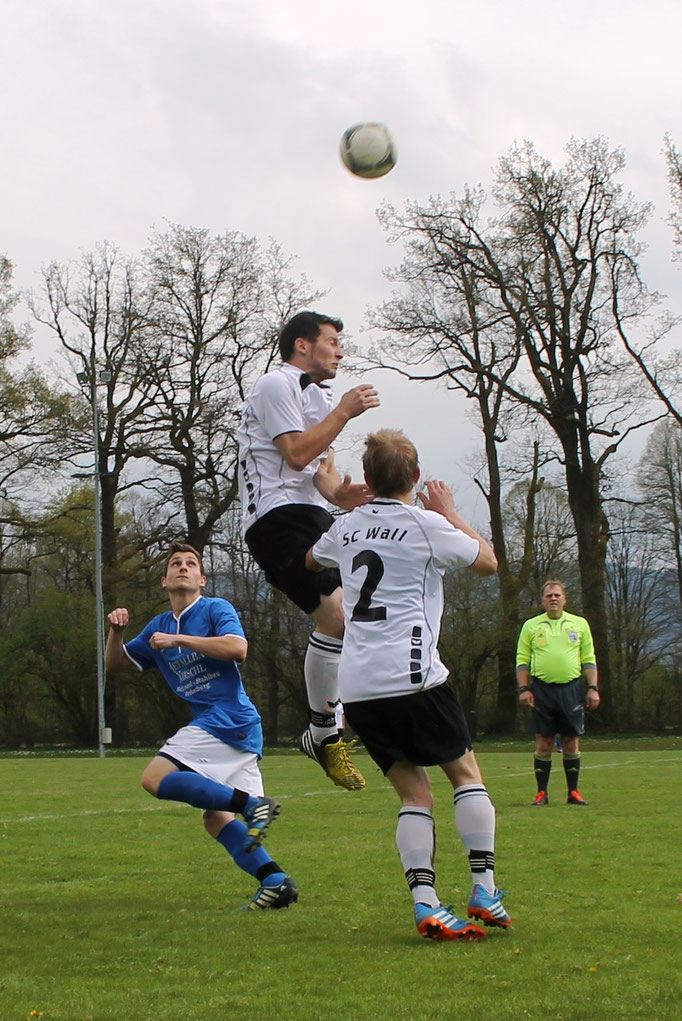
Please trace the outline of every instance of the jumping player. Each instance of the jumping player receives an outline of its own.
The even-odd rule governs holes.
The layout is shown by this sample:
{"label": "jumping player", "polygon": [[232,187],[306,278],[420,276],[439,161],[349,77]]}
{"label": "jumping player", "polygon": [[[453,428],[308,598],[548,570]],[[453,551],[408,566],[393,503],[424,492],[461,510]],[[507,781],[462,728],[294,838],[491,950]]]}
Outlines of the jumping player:
{"label": "jumping player", "polygon": [[473,885],[467,916],[494,926],[508,928],[512,921],[502,904],[494,873],[495,811],[480,774],[461,707],[447,680],[448,672],[439,657],[437,648],[443,605],[442,576],[446,567],[460,564],[483,576],[494,574],[498,565],[491,546],[457,513],[450,490],[441,481],[426,481],[426,492],[416,494],[424,508],[413,506],[413,489],[419,477],[417,451],[400,430],[382,430],[367,438],[363,464],[367,484],[375,495],[372,502],[338,518],[307,554],[306,563],[310,570],[337,566],[341,574],[346,628],[339,675],[340,691],[346,718],[401,799],[396,839],[407,883],[413,897],[415,922],[421,935],[430,939],[476,941],[485,937],[483,928],[457,917],[452,909],[443,906],[436,892],[434,864],[435,838],[432,791],[426,766],[439,765],[453,786],[455,823],[468,856]]}
{"label": "jumping player", "polygon": [[349,475],[342,479],[335,467],[331,445],[348,421],[379,405],[376,389],[367,383],[351,388],[334,407],[328,381],[335,378],[343,353],[340,335],[343,325],[338,319],[307,311],[294,316],[282,327],[278,342],[283,365],[260,378],[245,403],[239,433],[240,494],[245,542],[270,584],[284,592],[298,607],[313,618],[315,628],[310,637],[304,664],[310,723],[301,739],[301,750],[318,762],[336,785],[352,790],[362,789],[366,782],[350,759],[337,725],[338,684],[337,676],[343,633],[343,623],[338,571],[328,569],[315,576],[304,569],[305,551],[332,523],[327,504],[350,510],[371,498],[365,485],[352,485]]}

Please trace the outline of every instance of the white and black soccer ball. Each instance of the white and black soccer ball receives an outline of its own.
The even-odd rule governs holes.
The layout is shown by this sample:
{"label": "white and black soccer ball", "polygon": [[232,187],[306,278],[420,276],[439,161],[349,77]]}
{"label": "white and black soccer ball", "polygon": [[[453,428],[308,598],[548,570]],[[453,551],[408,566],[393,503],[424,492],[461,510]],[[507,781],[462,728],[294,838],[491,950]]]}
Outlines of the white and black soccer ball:
{"label": "white and black soccer ball", "polygon": [[397,148],[395,140],[384,124],[375,122],[362,122],[352,126],[345,131],[340,141],[340,157],[347,169],[356,176],[369,179],[384,176],[394,167],[397,161]]}

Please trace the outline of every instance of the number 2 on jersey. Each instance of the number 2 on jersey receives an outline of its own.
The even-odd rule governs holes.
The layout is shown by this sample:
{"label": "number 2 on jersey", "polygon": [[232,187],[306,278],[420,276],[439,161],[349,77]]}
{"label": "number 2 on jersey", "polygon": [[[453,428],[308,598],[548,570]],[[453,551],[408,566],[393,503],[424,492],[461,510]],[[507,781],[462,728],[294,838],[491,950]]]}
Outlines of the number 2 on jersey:
{"label": "number 2 on jersey", "polygon": [[386,620],[386,606],[370,606],[372,597],[384,573],[384,565],[379,555],[372,550],[363,550],[353,558],[352,565],[353,574],[362,567],[367,568],[367,573],[351,616],[351,620],[369,622]]}

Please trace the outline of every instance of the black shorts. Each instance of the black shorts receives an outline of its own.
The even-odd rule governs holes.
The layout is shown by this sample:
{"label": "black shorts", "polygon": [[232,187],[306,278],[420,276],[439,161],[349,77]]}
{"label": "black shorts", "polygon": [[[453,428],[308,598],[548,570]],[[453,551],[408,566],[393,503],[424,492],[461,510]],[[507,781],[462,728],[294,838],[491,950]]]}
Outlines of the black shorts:
{"label": "black shorts", "polygon": [[347,722],[363,742],[368,752],[385,775],[396,761],[405,761],[424,766],[439,765],[456,760],[472,747],[464,713],[452,688],[446,682],[435,687],[402,696],[344,703],[344,712]]}
{"label": "black shorts", "polygon": [[531,685],[534,701],[533,719],[536,733],[544,737],[553,737],[557,734],[563,737],[578,737],[584,735],[584,708],[581,696],[580,678],[561,684],[544,682],[534,676],[531,680]]}
{"label": "black shorts", "polygon": [[294,504],[276,508],[257,520],[246,532],[245,541],[253,558],[262,569],[268,582],[283,592],[308,615],[316,610],[320,603],[320,596],[332,594],[341,584],[339,571],[335,569],[326,569],[320,572],[308,571],[305,567],[305,553],[333,523],[333,517],[322,507],[306,504]]}

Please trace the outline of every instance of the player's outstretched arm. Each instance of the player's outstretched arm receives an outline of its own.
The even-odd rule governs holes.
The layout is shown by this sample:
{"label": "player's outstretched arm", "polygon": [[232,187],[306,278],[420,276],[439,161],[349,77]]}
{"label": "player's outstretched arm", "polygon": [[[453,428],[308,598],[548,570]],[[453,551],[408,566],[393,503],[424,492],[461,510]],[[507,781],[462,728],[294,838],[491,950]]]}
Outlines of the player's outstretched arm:
{"label": "player's outstretched arm", "polygon": [[129,614],[126,608],[119,607],[109,613],[107,618],[109,627],[105,650],[105,669],[111,672],[132,668],[132,664],[123,647],[123,633],[129,621]]}
{"label": "player's outstretched arm", "polygon": [[321,423],[305,431],[284,433],[274,439],[274,443],[289,467],[297,471],[302,471],[312,460],[325,452],[344,428],[348,421],[370,409],[379,406],[380,401],[376,389],[368,384],[362,384],[345,393],[339,403]]}
{"label": "player's outstretched arm", "polygon": [[425,484],[427,492],[418,491],[417,496],[425,509],[434,511],[443,515],[452,525],[479,542],[479,554],[469,569],[482,576],[487,576],[496,573],[498,564],[497,559],[491,546],[482,536],[465,521],[456,509],[452,492],[446,484],[439,480],[427,480]]}

